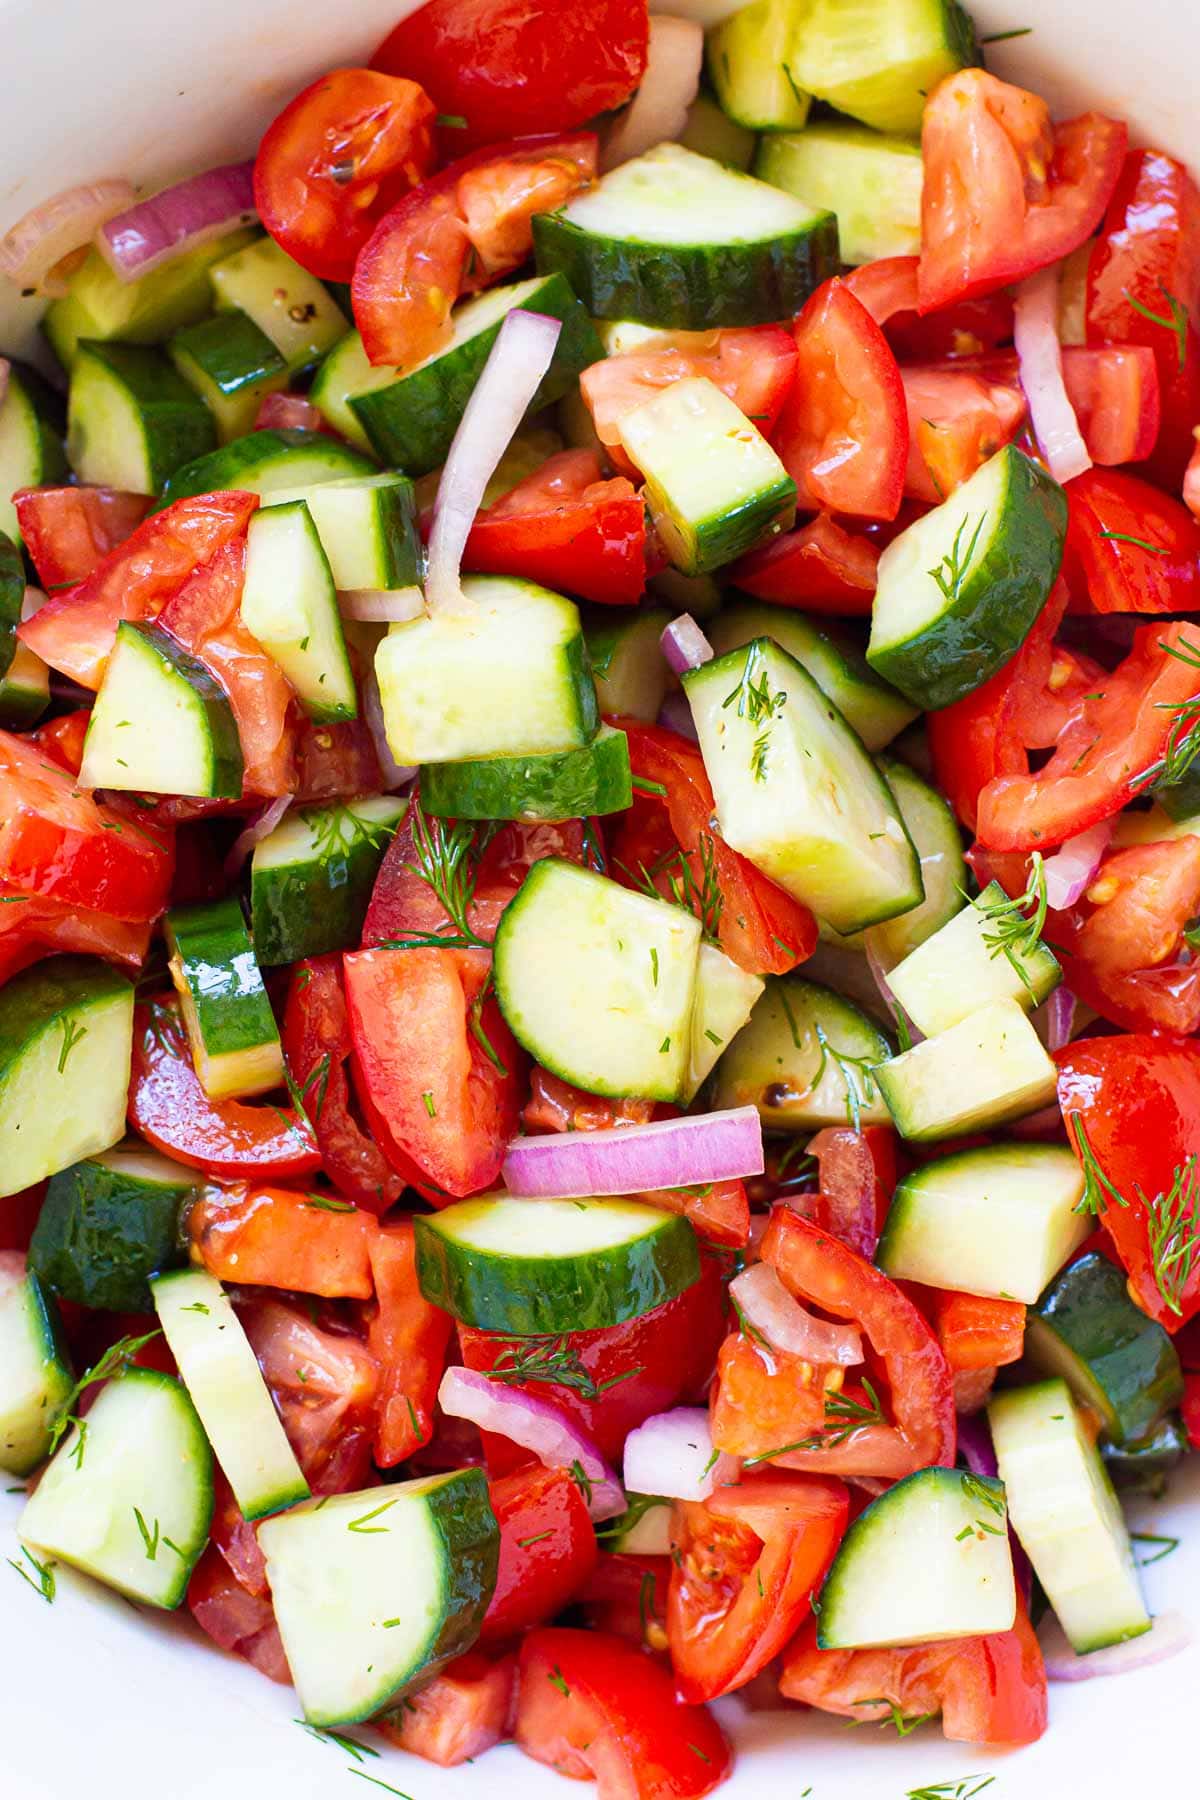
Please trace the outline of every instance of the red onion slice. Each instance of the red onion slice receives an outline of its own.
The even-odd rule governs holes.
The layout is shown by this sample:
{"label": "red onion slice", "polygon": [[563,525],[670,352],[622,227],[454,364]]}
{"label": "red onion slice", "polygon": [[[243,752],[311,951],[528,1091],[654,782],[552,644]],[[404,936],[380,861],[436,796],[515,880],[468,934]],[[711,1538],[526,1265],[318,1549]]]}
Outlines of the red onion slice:
{"label": "red onion slice", "polygon": [[678,139],[686,126],[688,111],[698,94],[703,58],[704,34],[702,25],[691,19],[665,15],[650,17],[646,70],[634,98],[610,130],[603,148],[602,170],[606,172],[661,143]]}
{"label": "red onion slice", "polygon": [[105,220],[95,238],[101,254],[121,281],[131,282],[196,245],[252,222],[257,216],[253,190],[253,161],[209,170],[173,186]]}
{"label": "red onion slice", "polygon": [[773,1266],[760,1262],[740,1273],[729,1287],[746,1323],[763,1337],[772,1348],[818,1363],[849,1367],[864,1362],[861,1332],[852,1325],[818,1319],[799,1304],[783,1285]]}
{"label": "red onion slice", "polygon": [[657,719],[658,724],[696,743],[698,738],[689,702],[681,690],[673,690],[664,697]]}
{"label": "red onion slice", "polygon": [[689,613],[683,613],[670,622],[660,635],[660,643],[665,659],[675,674],[679,674],[698,668],[714,658],[714,650],[702,629]]}
{"label": "red onion slice", "polygon": [[224,871],[228,878],[235,879],[257,844],[265,839],[281,821],[291,805],[293,796],[289,794],[276,798],[242,831],[234,842],[225,860]]}
{"label": "red onion slice", "polygon": [[1069,988],[1060,985],[1049,997],[1045,1004],[1046,1038],[1046,1048],[1052,1053],[1062,1048],[1069,1043],[1074,1029],[1078,1003],[1076,997]]}
{"label": "red onion slice", "polygon": [[392,754],[387,738],[381,698],[376,674],[372,663],[366,667],[360,685],[360,697],[364,717],[369,729],[380,767],[384,791],[395,792],[407,785],[417,773],[416,766],[399,765]]}
{"label": "red onion slice", "polygon": [[593,1444],[560,1409],[547,1401],[490,1379],[486,1374],[459,1366],[447,1367],[439,1387],[438,1400],[444,1413],[471,1421],[483,1430],[495,1432],[537,1456],[544,1466],[569,1468],[577,1462],[589,1487],[584,1492],[590,1516],[596,1522],[618,1516],[627,1509],[626,1495],[616,1475]]}
{"label": "red onion slice", "polygon": [[338,591],[339,610],[343,618],[366,623],[406,623],[420,616],[424,610],[424,599],[420,587],[414,585],[394,590],[363,589]]}
{"label": "red onion slice", "polygon": [[623,1475],[630,1491],[660,1495],[671,1500],[701,1501],[709,1497],[718,1485],[736,1482],[740,1470],[739,1459],[713,1447],[708,1410],[700,1407],[679,1407],[651,1417],[629,1434],[624,1447]]}
{"label": "red onion slice", "polygon": [[466,605],[460,578],[463,551],[487,484],[526,414],[550,366],[561,330],[560,320],[516,308],[506,316],[458,426],[440,480],[428,548],[425,594],[429,609],[463,610]]}
{"label": "red onion slice", "polygon": [[1075,905],[1093,880],[1111,840],[1116,823],[1116,818],[1105,820],[1067,840],[1053,853],[1045,858],[1044,869],[1047,904],[1052,911],[1064,911]]}
{"label": "red onion slice", "polygon": [[1062,484],[1091,467],[1091,460],[1064,383],[1061,346],[1058,335],[1058,267],[1052,266],[1028,278],[1017,287],[1014,304],[1014,341],[1018,356],[1020,381],[1026,396],[1035,435],[1051,475]]}
{"label": "red onion slice", "polygon": [[63,259],[88,245],[101,226],[133,201],[135,189],[127,179],[115,179],[77,186],[56,195],[30,210],[0,240],[0,272],[21,289],[33,289],[45,297],[60,297],[67,292],[67,279],[54,273]]}
{"label": "red onion slice", "polygon": [[764,1165],[761,1119],[753,1105],[626,1127],[618,1131],[576,1131],[515,1139],[509,1146],[501,1174],[510,1193],[535,1198],[573,1198],[644,1193],[762,1174]]}
{"label": "red onion slice", "polygon": [[1084,1654],[1077,1653],[1070,1646],[1057,1619],[1050,1616],[1039,1633],[1047,1675],[1053,1681],[1075,1682],[1126,1673],[1167,1660],[1189,1647],[1193,1640],[1192,1627],[1182,1613],[1171,1609],[1155,1616],[1150,1630],[1135,1638]]}

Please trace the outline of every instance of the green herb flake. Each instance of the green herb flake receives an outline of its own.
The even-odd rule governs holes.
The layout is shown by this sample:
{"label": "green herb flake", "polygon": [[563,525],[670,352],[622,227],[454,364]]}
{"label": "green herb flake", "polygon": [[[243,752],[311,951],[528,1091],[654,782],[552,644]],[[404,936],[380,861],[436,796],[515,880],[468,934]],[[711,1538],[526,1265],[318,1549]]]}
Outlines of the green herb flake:
{"label": "green herb flake", "polygon": [[43,1564],[26,1546],[21,1545],[22,1554],[35,1572],[37,1579],[19,1562],[14,1559],[6,1559],[10,1568],[14,1569],[23,1580],[49,1604],[53,1604],[56,1593],[55,1563],[49,1559]]}

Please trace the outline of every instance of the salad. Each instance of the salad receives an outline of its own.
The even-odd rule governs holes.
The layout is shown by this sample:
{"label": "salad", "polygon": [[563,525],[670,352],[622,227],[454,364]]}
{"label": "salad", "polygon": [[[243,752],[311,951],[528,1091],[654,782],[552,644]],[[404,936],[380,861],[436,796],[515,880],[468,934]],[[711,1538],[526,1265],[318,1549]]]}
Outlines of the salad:
{"label": "salad", "polygon": [[359,67],[324,73],[269,123],[254,157],[140,198],[126,180],[91,181],[41,204],[0,240],[0,271],[46,304],[42,363],[0,362],[0,1460],[23,1489],[12,1568],[48,1604],[68,1566],[147,1608],[186,1609],[202,1634],[295,1694],[310,1729],[456,1766],[505,1739],[611,1800],[698,1800],[731,1774],[724,1696],[987,1746],[1028,1745],[1048,1729],[1048,1682],[1130,1670],[1182,1646],[1183,1622],[1147,1611],[1121,1495],[1158,1492],[1200,1438],[1200,297],[1200,194],[1186,169],[1098,112],[1056,122],[1040,97],[997,78],[956,0],[760,0],[702,24],[628,0],[427,0]]}

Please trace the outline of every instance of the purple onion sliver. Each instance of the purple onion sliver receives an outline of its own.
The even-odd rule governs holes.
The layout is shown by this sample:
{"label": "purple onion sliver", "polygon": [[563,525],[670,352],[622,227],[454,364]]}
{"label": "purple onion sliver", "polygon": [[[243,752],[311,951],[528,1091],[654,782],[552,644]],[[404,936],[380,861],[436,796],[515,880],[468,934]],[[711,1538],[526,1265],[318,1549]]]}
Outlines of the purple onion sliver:
{"label": "purple onion sliver", "polygon": [[515,1139],[510,1146],[501,1172],[510,1193],[536,1198],[571,1198],[633,1194],[742,1178],[763,1173],[764,1161],[761,1120],[754,1106],[655,1122],[607,1132],[578,1131]]}
{"label": "purple onion sliver", "polygon": [[264,840],[279,824],[291,805],[293,796],[289,794],[273,799],[263,810],[236,838],[225,860],[224,873],[230,879],[235,879],[239,874],[246,860],[258,843]]}
{"label": "purple onion sliver", "polygon": [[689,613],[683,613],[671,621],[660,634],[660,643],[665,659],[675,674],[681,674],[700,667],[714,658],[714,650],[702,629]]}
{"label": "purple onion sliver", "polygon": [[252,161],[209,170],[168,188],[107,220],[96,233],[97,248],[120,279],[130,282],[196,245],[251,222],[256,217]]}
{"label": "purple onion sliver", "polygon": [[596,1522],[621,1515],[628,1503],[618,1477],[592,1442],[561,1409],[548,1401],[489,1379],[485,1373],[454,1365],[446,1369],[439,1388],[438,1401],[446,1415],[469,1420],[484,1430],[491,1431],[530,1451],[547,1467],[569,1468],[577,1462],[588,1485],[585,1495],[591,1519]]}
{"label": "purple onion sliver", "polygon": [[1064,985],[1060,985],[1049,997],[1046,1003],[1046,1026],[1047,1048],[1051,1053],[1062,1048],[1070,1041],[1074,1029],[1077,1006],[1076,996]]}
{"label": "purple onion sliver", "polygon": [[374,667],[368,666],[361,681],[361,696],[364,714],[372,739],[386,792],[396,792],[414,778],[417,772],[415,767],[397,764],[388,743],[380,693]]}
{"label": "purple onion sliver", "polygon": [[665,696],[660,709],[657,722],[662,726],[693,742],[699,742],[689,702],[681,690],[673,690]]}

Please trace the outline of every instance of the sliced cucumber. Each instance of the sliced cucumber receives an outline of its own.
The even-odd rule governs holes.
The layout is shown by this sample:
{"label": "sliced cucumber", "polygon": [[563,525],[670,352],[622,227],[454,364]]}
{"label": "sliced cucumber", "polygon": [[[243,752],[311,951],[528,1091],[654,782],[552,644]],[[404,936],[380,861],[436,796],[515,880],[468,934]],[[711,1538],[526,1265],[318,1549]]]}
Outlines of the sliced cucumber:
{"label": "sliced cucumber", "polygon": [[1002,1125],[1051,1103],[1056,1094],[1056,1069],[1018,1002],[1001,998],[982,1007],[957,1024],[874,1069],[873,1073],[901,1136],[914,1141],[932,1141]]}
{"label": "sliced cucumber", "polygon": [[1107,1472],[1118,1490],[1162,1499],[1167,1491],[1168,1478],[1191,1450],[1190,1440],[1179,1415],[1175,1413],[1166,1416],[1145,1436],[1120,1445],[1102,1439],[1098,1447]]}
{"label": "sliced cucumber", "polygon": [[17,648],[16,628],[20,620],[25,591],[24,565],[21,553],[11,538],[0,531],[0,670],[6,675],[11,665]]}
{"label": "sliced cucumber", "polygon": [[0,991],[0,1195],[14,1194],[90,1155],[110,1148],[123,1137],[132,1045],[133,987],[128,980],[100,960],[82,956],[53,957],[12,977]]}
{"label": "sliced cucumber", "polygon": [[908,911],[924,898],[918,859],[890,789],[851,728],[807,670],[769,639],[759,639],[682,676],[725,840],[842,934]]}
{"label": "sliced cucumber", "polygon": [[602,1534],[605,1546],[615,1554],[669,1556],[672,1548],[671,1532],[673,1503],[670,1499],[627,1492],[628,1507],[626,1512],[606,1526]]}
{"label": "sliced cucumber", "polygon": [[210,277],[219,311],[239,311],[248,317],[274,346],[282,358],[290,375],[320,360],[345,334],[348,322],[324,284],[292,260],[271,237],[264,237],[213,264]]}
{"label": "sliced cucumber", "polygon": [[187,1269],[159,1275],[152,1283],[153,1303],[170,1349],[217,1458],[245,1518],[254,1521],[308,1498],[310,1491],[279,1418],[250,1343],[222,1285],[205,1270]]}
{"label": "sliced cucumber", "polygon": [[184,328],[170,339],[167,352],[181,377],[199,395],[213,417],[220,442],[225,443],[250,431],[263,396],[287,386],[287,369],[283,357],[272,342],[246,314],[232,311]]}
{"label": "sliced cucumber", "polygon": [[74,1378],[55,1301],[44,1291],[35,1272],[0,1274],[0,1469],[12,1475],[26,1476],[44,1460],[49,1448],[52,1429],[73,1394]]}
{"label": "sliced cucumber", "polygon": [[182,1223],[182,1211],[195,1195],[198,1179],[194,1172],[140,1145],[103,1152],[56,1174],[50,1182],[29,1247],[29,1266],[50,1290],[81,1306],[118,1312],[151,1310],[148,1276],[187,1260],[187,1242]]}
{"label": "sliced cucumber", "polygon": [[[494,970],[497,999],[513,1035],[542,1065],[569,1082],[597,1094],[676,1100],[687,1082],[700,926],[694,916],[677,906],[632,891],[563,859],[547,858],[535,863],[516,897],[504,910],[495,938]],[[560,968],[560,979],[546,979],[549,969]]]}
{"label": "sliced cucumber", "polygon": [[1008,1631],[1016,1618],[1016,1593],[1008,1534],[1005,1490],[1002,1482],[955,1469],[931,1466],[898,1481],[865,1508],[847,1531],[820,1591],[817,1644],[823,1650],[910,1645]]}
{"label": "sliced cucumber", "polygon": [[1159,1323],[1147,1317],[1130,1299],[1124,1274],[1104,1256],[1094,1251],[1064,1268],[1028,1313],[1024,1358],[1036,1374],[1064,1378],[1077,1401],[1100,1419],[1105,1436],[1120,1446],[1145,1436],[1184,1394],[1179,1356],[1169,1335]]}
{"label": "sliced cucumber", "polygon": [[793,43],[790,67],[795,82],[839,110],[881,131],[918,133],[927,96],[945,75],[980,60],[972,21],[956,0],[812,0]]}
{"label": "sliced cucumber", "polygon": [[197,1075],[209,1099],[219,1100],[265,1093],[283,1084],[283,1060],[279,1033],[237,897],[231,894],[221,899],[173,909],[167,914],[164,926],[172,978],[178,993]]}
{"label": "sliced cucumber", "polygon": [[91,716],[85,740],[80,779],[85,786],[203,797],[241,797],[244,761],[229,697],[204,665],[158,626],[140,626],[124,621],[118,625],[115,642]]}
{"label": "sliced cucumber", "polygon": [[1004,905],[1008,897],[998,883],[991,882],[978,899],[963,907],[889,972],[888,982],[899,1004],[921,1032],[930,1036],[960,1023],[969,1014],[997,1000],[1014,1000],[1028,1012],[1046,998],[1062,979],[1061,966],[1040,938],[1028,952],[1022,942],[1007,942],[1007,951],[996,942],[999,927],[988,909]]}
{"label": "sliced cucumber", "polygon": [[255,953],[261,966],[274,966],[357,946],[375,879],[387,847],[404,816],[408,801],[388,795],[337,805],[292,810],[271,833],[254,847],[251,869],[251,906]]}
{"label": "sliced cucumber", "polygon": [[726,115],[710,94],[700,91],[688,111],[685,124],[677,140],[683,147],[741,172],[748,172],[753,162],[757,140],[754,133],[737,124]]}
{"label": "sliced cucumber", "polygon": [[947,499],[896,537],[880,557],[868,655],[871,666],[924,710],[942,708],[972,692],[1012,658],[1038,616],[1060,571],[1067,519],[1067,496],[1045,470],[1013,445],[1006,445]]}
{"label": "sliced cucumber", "polygon": [[649,579],[648,590],[656,599],[665,600],[671,610],[671,617],[685,610],[700,621],[712,618],[720,611],[724,597],[719,578],[710,574],[690,575],[668,565]]}
{"label": "sliced cucumber", "polygon": [[339,610],[333,575],[316,526],[304,499],[260,509],[249,522],[241,616],[244,625],[282,668],[309,717],[321,723],[356,718],[358,710],[357,694]]}
{"label": "sliced cucumber", "polygon": [[351,404],[351,399],[395,380],[396,371],[369,363],[358,331],[351,331],[334,345],[323,360],[314,377],[308,397],[325,419],[349,444],[366,453],[371,453],[371,443]]}
{"label": "sliced cucumber", "polygon": [[587,652],[595,681],[599,709],[602,715],[633,718],[652,723],[656,720],[667,689],[668,667],[661,648],[661,634],[671,616],[665,609],[639,609],[627,617],[611,618],[606,610],[602,616],[591,615],[586,631]]}
{"label": "sliced cucumber", "polygon": [[49,705],[49,668],[38,656],[18,640],[8,670],[0,681],[0,726],[7,729],[22,730],[36,723]]}
{"label": "sliced cucumber", "polygon": [[0,405],[0,531],[19,542],[17,514],[10,496],[19,489],[60,481],[67,471],[62,439],[62,401],[36,371],[10,359],[7,384]]}
{"label": "sliced cucumber", "polygon": [[1176,818],[1166,812],[1160,793],[1158,802],[1144,811],[1127,810],[1119,814],[1112,842],[1115,849],[1121,849],[1140,844],[1172,841],[1184,836],[1200,835],[1200,811],[1194,811],[1188,816]]}
{"label": "sliced cucumber", "polygon": [[1032,1143],[999,1145],[951,1154],[915,1169],[897,1186],[877,1255],[877,1264],[894,1277],[981,1295],[1019,1300],[1031,1305],[1091,1229],[1091,1220],[1077,1210],[1084,1191],[1083,1174],[1073,1153],[1066,1146]]}
{"label": "sliced cucumber", "polygon": [[919,144],[904,137],[884,135],[847,121],[823,120],[800,132],[771,135],[761,141],[754,167],[754,174],[812,206],[827,208],[837,216],[840,251],[843,261],[854,266],[880,258],[919,254],[921,234],[920,207],[924,168]]}
{"label": "sliced cucumber", "polygon": [[80,341],[71,374],[67,450],[73,471],[81,482],[156,495],[171,475],[182,466],[207,453],[217,441],[213,420],[207,407],[161,352],[146,347]]}
{"label": "sliced cucumber", "polygon": [[624,416],[617,424],[622,446],[645,478],[645,495],[658,536],[673,565],[687,575],[702,574],[733,560],[759,542],[788,528],[794,518],[796,487],[773,448],[727,395],[705,376],[679,380]]}
{"label": "sliced cucumber", "polygon": [[793,41],[808,8],[808,0],[754,0],[710,31],[706,40],[706,66],[722,110],[732,120],[757,132],[800,131],[807,119],[812,97],[795,86],[787,68]]}
{"label": "sliced cucumber", "polygon": [[1150,1628],[1126,1526],[1108,1475],[1065,1381],[1050,1380],[1001,1393],[990,1402],[987,1412],[1000,1472],[1007,1491],[1012,1523],[1070,1643],[1081,1654],[1142,1634]]}
{"label": "sliced cucumber", "polygon": [[779,191],[672,143],[664,143],[617,168],[557,213],[536,215],[532,229],[539,270],[560,270],[592,315],[698,330],[769,322],[796,314],[814,289],[837,268],[837,228],[833,214],[809,208]]}
{"label": "sliced cucumber", "polygon": [[270,496],[272,506],[302,499],[309,509],[338,591],[393,590],[413,585],[421,579],[423,563],[412,484],[403,474],[391,471],[372,475],[322,482],[294,491],[284,490]]}
{"label": "sliced cucumber", "polygon": [[766,1126],[778,1130],[814,1130],[826,1125],[886,1123],[890,1115],[870,1071],[891,1052],[888,1039],[865,1014],[833,990],[795,975],[769,979],[748,1023],[721,1058],[716,1069],[713,1103],[717,1108],[754,1104]]}
{"label": "sliced cucumber", "polygon": [[287,428],[253,431],[184,466],[167,482],[162,499],[164,506],[182,498],[223,490],[240,490],[267,496],[281,490],[299,489],[325,481],[375,474],[376,464],[321,432]]}
{"label": "sliced cucumber", "polygon": [[688,1075],[682,1094],[683,1101],[689,1104],[726,1049],[747,1023],[766,986],[761,978],[742,969],[713,944],[701,943],[698,956]]}
{"label": "sliced cucumber", "polygon": [[462,583],[470,605],[462,611],[443,612],[393,626],[378,647],[375,664],[389,745],[398,764],[407,765],[569,749],[589,743],[600,723],[578,609],[572,601],[534,584],[510,578],[474,576]]}
{"label": "sliced cucumber", "polygon": [[307,1721],[327,1728],[366,1719],[420,1680],[426,1680],[475,1641],[495,1585],[500,1533],[491,1509],[484,1470],[474,1467],[308,1502],[260,1526],[258,1534],[287,1661]]}
{"label": "sliced cucumber", "polygon": [[1192,820],[1200,809],[1200,773],[1193,762],[1188,768],[1182,779],[1174,783],[1157,783],[1152,791],[1163,813],[1174,823]]}
{"label": "sliced cucumber", "polygon": [[485,1330],[524,1336],[606,1328],[640,1316],[682,1293],[699,1278],[700,1264],[694,1231],[684,1218],[633,1199],[535,1200],[498,1195],[466,1200],[415,1220],[418,1277],[425,1297],[464,1323]]}
{"label": "sliced cucumber", "polygon": [[604,725],[587,746],[540,755],[494,757],[428,765],[420,771],[420,791],[425,811],[436,816],[464,819],[551,821],[609,814],[627,809],[633,797],[626,733]]}
{"label": "sliced cucumber", "polygon": [[771,639],[800,664],[834,704],[868,750],[879,751],[917,716],[917,710],[905,697],[875,674],[855,640],[833,621],[809,617],[793,609],[736,599],[718,614],[707,633],[717,653],[726,653],[759,638]]}
{"label": "sliced cucumber", "polygon": [[560,273],[488,290],[465,302],[452,314],[452,337],[445,346],[404,374],[385,369],[386,386],[374,380],[348,402],[381,459],[414,475],[422,475],[443,464],[463,413],[508,313],[521,308],[563,321],[550,365],[529,407],[530,414],[560,399],[576,382],[583,369],[602,358],[602,349],[589,315]]}
{"label": "sliced cucumber", "polygon": [[904,959],[918,946],[949,922],[963,907],[967,873],[960,831],[952,810],[940,794],[905,764],[890,756],[878,760],[919,858],[925,897],[916,908],[870,928],[867,940],[887,969]]}

